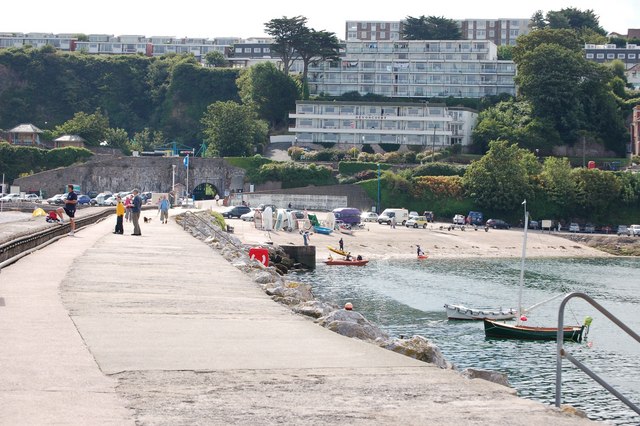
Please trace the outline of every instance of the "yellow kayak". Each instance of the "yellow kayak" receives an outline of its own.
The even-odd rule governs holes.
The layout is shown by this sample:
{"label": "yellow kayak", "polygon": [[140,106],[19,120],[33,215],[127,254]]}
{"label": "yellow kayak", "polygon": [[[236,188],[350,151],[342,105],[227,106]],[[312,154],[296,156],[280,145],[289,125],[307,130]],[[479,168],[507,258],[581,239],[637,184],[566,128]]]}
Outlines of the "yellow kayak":
{"label": "yellow kayak", "polygon": [[342,256],[346,256],[348,253],[348,252],[335,248],[331,246],[328,246],[328,249],[333,252]]}

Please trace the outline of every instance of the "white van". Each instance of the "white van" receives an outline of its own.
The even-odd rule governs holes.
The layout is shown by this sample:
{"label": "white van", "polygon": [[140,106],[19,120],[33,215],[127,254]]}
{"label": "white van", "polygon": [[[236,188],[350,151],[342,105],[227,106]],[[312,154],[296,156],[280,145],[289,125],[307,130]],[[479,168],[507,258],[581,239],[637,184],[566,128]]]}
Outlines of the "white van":
{"label": "white van", "polygon": [[391,223],[391,218],[395,216],[395,221],[397,225],[401,225],[404,226],[409,218],[409,214],[407,209],[399,208],[390,208],[384,210],[378,218],[378,223],[380,224],[384,223],[388,225]]}

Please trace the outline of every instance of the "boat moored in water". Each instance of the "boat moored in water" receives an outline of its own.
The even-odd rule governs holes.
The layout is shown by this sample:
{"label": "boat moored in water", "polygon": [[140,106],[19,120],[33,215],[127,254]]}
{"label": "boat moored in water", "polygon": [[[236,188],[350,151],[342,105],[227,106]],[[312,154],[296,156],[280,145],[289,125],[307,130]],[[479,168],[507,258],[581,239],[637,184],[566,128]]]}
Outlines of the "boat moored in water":
{"label": "boat moored in water", "polygon": [[517,314],[517,309],[512,309],[504,310],[500,308],[499,309],[489,308],[471,308],[461,305],[445,304],[444,307],[445,307],[448,319],[461,320],[481,320],[485,319],[498,320],[507,320],[514,319]]}
{"label": "boat moored in water", "polygon": [[[486,337],[495,338],[533,340],[540,340],[553,341],[557,340],[558,328],[552,327],[540,327],[517,325],[512,325],[501,323],[492,320],[484,319],[484,326]],[[563,340],[572,341],[580,343],[582,340],[585,325],[580,326],[570,326],[562,328]]]}

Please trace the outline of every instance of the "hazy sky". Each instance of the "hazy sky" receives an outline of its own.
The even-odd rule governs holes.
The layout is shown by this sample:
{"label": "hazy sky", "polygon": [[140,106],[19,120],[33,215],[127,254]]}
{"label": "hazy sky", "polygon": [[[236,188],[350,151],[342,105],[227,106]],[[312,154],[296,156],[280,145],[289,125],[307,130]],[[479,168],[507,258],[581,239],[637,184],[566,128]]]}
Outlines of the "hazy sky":
{"label": "hazy sky", "polygon": [[69,0],[32,0],[28,2],[14,1],[3,2],[0,32],[37,32],[159,36],[192,37],[210,38],[232,36],[245,38],[264,35],[264,23],[274,18],[302,15],[308,18],[308,26],[318,30],[327,30],[335,33],[342,40],[345,36],[345,21],[350,20],[378,20],[397,21],[409,16],[434,15],[455,19],[484,18],[529,18],[537,10],[559,10],[565,7],[576,7],[582,10],[593,9],[600,18],[600,24],[609,32],[613,31],[625,34],[628,28],[640,28],[640,0],[576,0],[572,1],[554,0],[539,0],[535,2],[519,0],[463,0],[445,1],[405,0],[401,1],[323,0],[318,1],[292,0],[241,0],[236,2],[220,0],[186,0],[178,1],[112,0],[104,2]]}

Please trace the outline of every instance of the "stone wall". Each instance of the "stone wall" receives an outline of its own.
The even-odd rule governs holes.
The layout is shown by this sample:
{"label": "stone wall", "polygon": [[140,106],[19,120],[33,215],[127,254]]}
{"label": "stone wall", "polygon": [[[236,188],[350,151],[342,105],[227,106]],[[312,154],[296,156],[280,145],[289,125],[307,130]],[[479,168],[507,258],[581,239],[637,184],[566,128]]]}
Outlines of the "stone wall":
{"label": "stone wall", "polygon": [[[39,173],[26,177],[16,179],[13,183],[25,191],[35,191],[42,190],[46,197],[63,192],[67,183],[80,184],[82,192],[97,191],[126,191],[138,187],[141,191],[162,192],[170,192],[173,182],[173,166],[175,166],[175,183],[186,184],[187,174],[182,157],[120,157],[100,155],[85,163]],[[188,190],[192,191],[195,186],[202,183],[211,183],[222,193],[226,191],[236,191],[243,188],[245,170],[228,165],[223,159],[193,158],[190,161]]]}

